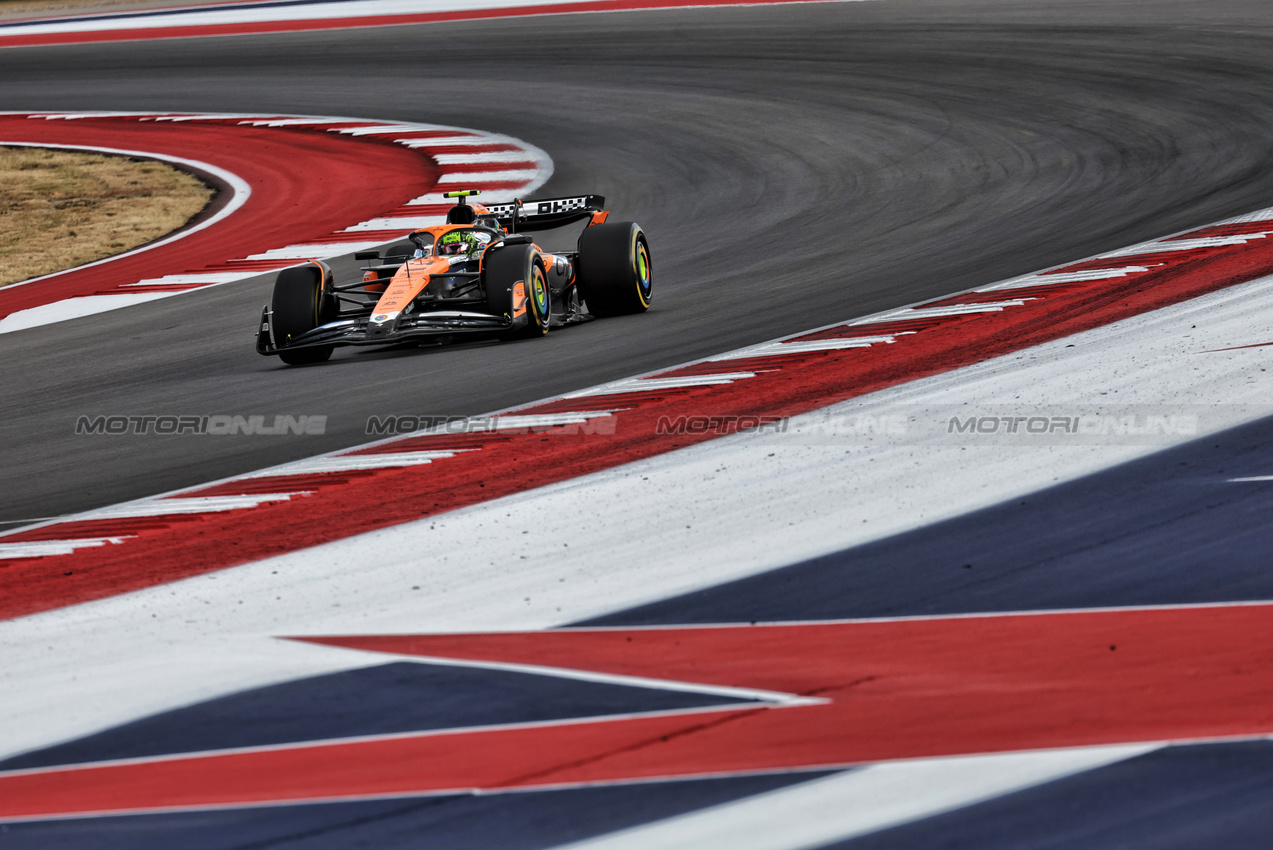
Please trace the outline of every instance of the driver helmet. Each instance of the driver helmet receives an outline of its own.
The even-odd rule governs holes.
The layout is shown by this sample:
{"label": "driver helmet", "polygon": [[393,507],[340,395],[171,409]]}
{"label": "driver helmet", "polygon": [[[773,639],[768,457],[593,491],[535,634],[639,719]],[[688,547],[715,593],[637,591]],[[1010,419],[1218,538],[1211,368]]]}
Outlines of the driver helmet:
{"label": "driver helmet", "polygon": [[479,246],[478,240],[474,237],[471,231],[459,230],[454,230],[445,234],[437,243],[436,254],[442,256],[466,255],[474,252]]}

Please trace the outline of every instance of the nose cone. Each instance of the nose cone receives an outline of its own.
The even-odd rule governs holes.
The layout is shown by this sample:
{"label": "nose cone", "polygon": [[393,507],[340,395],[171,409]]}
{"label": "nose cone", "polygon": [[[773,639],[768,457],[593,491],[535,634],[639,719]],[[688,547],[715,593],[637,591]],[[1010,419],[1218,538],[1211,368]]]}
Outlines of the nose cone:
{"label": "nose cone", "polygon": [[375,338],[391,335],[396,331],[401,317],[410,307],[415,298],[429,283],[434,264],[430,259],[423,258],[408,261],[395,273],[386,290],[380,297],[368,323],[368,336]]}
{"label": "nose cone", "polygon": [[401,315],[401,311],[375,312],[370,318],[367,329],[367,335],[371,338],[380,338],[389,336],[396,331]]}

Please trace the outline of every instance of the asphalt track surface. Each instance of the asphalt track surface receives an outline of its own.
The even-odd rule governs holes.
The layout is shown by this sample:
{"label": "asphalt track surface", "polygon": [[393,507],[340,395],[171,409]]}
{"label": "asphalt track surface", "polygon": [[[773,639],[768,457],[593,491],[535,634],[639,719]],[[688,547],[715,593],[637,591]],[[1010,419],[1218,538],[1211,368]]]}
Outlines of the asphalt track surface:
{"label": "asphalt track surface", "polygon": [[[454,124],[510,134],[547,150],[557,169],[543,193],[602,192],[618,217],[638,220],[650,235],[657,270],[655,307],[646,315],[593,323],[522,343],[374,353],[345,351],[320,368],[288,368],[254,353],[250,338],[270,281],[242,282],[71,322],[1,336],[0,527],[136,498],[363,442],[369,415],[476,415],[1034,270],[1266,206],[1273,197],[1273,31],[1261,2],[884,2],[557,16],[337,32],[0,50],[0,110],[92,109],[309,113]],[[79,415],[238,414],[327,414],[325,437],[75,436]]]}

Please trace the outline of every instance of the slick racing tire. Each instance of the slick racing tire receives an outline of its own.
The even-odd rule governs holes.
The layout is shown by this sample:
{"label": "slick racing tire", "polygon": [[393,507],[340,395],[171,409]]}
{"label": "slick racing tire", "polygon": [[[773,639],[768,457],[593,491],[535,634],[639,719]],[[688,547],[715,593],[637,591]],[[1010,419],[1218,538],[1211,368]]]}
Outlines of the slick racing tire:
{"label": "slick racing tire", "polygon": [[635,222],[619,222],[588,226],[578,240],[577,285],[589,312],[598,317],[604,317],[643,312],[649,308],[652,288],[652,268],[647,240],[641,228]]}
{"label": "slick racing tire", "polygon": [[548,332],[551,309],[551,297],[543,262],[537,250],[531,245],[513,245],[493,249],[483,261],[483,279],[488,309],[492,314],[511,318],[515,325],[504,337],[509,338],[534,337],[542,336]]}
{"label": "slick racing tire", "polygon": [[[275,344],[282,347],[301,335],[333,319],[337,310],[336,298],[323,286],[329,273],[326,268],[314,263],[283,269],[276,278],[271,299],[272,326]],[[330,358],[334,345],[303,348],[291,351],[285,349],[279,352],[280,359],[289,366],[323,362]]]}

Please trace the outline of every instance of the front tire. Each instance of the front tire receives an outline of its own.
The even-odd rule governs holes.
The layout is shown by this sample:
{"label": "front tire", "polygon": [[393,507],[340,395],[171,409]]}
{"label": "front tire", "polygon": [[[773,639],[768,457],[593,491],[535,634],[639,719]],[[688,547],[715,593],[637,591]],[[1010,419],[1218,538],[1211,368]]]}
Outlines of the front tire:
{"label": "front tire", "polygon": [[334,297],[325,286],[329,281],[331,271],[316,262],[281,270],[276,279],[271,300],[272,326],[275,344],[284,349],[279,352],[280,359],[288,365],[301,365],[328,361],[335,346],[319,346],[290,350],[285,348],[291,341],[333,319],[338,308]]}
{"label": "front tire", "polygon": [[532,245],[513,245],[493,249],[483,261],[483,279],[488,311],[493,314],[506,316],[513,321],[513,328],[506,334],[506,338],[537,337],[548,333],[551,308],[551,298],[545,270],[538,251]]}
{"label": "front tire", "polygon": [[578,240],[578,287],[590,313],[598,317],[604,317],[644,312],[650,305],[652,286],[652,268],[647,240],[641,228],[635,222],[619,222],[594,225],[586,228]]}

